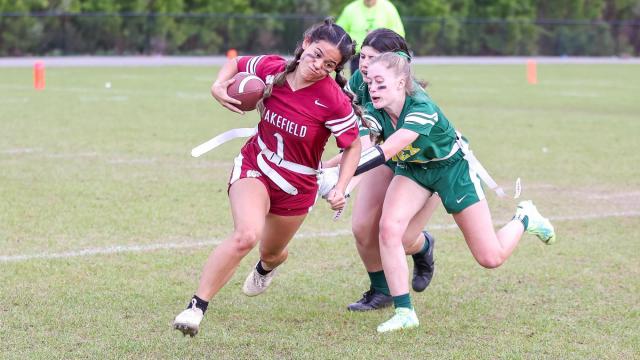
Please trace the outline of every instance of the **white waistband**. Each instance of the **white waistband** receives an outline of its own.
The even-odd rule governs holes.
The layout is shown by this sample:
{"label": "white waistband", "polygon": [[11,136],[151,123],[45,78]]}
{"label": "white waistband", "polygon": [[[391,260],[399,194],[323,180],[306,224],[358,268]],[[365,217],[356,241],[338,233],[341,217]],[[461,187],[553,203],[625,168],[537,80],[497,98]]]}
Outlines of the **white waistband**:
{"label": "white waistband", "polygon": [[307,175],[316,175],[317,171],[313,168],[285,160],[281,157],[272,151],[268,149],[264,143],[258,135],[258,143],[261,149],[261,153],[271,162],[278,166],[297,173]]}
{"label": "white waistband", "polygon": [[300,174],[307,175],[317,175],[317,171],[309,167],[285,160],[274,152],[268,149],[260,137],[258,136],[257,138],[261,151],[257,156],[257,163],[262,172],[281,189],[291,195],[298,195],[298,190],[285,179],[267,163],[264,159],[265,158],[275,165]]}
{"label": "white waistband", "polygon": [[257,155],[257,163],[260,170],[282,190],[291,195],[298,195],[298,190],[285,179],[276,171],[272,168],[269,165],[264,159],[261,153]]}

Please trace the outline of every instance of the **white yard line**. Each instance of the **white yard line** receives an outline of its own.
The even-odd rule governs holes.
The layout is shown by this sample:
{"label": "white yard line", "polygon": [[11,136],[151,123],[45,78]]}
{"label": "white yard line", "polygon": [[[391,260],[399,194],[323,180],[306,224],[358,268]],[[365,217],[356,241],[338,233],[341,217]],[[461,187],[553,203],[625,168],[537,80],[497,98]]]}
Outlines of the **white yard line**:
{"label": "white yard line", "polygon": [[[0,263],[19,262],[40,259],[62,259],[98,255],[103,255],[136,252],[150,252],[158,250],[194,248],[216,245],[220,243],[223,239],[211,239],[202,241],[175,243],[164,243],[141,245],[120,245],[98,248],[91,248],[55,253],[44,253],[16,255],[0,255]],[[625,212],[618,212],[598,214],[592,214],[558,217],[550,219],[557,222],[608,218],[611,217],[640,217],[640,211],[629,211]],[[301,233],[296,235],[296,238],[326,238],[351,235],[351,230],[339,230],[331,232],[321,232]],[[442,230],[457,229],[457,224],[435,224],[427,227],[431,230]],[[495,223],[496,227],[505,223]]]}

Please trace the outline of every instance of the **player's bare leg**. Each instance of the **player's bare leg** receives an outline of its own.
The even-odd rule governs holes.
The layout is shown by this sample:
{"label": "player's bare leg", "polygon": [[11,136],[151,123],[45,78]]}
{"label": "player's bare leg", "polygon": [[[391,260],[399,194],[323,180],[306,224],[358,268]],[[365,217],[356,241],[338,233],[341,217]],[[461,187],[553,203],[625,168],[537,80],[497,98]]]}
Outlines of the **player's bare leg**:
{"label": "player's bare leg", "polygon": [[179,314],[174,321],[174,327],[186,334],[193,336],[199,331],[199,326],[209,301],[228,281],[232,276],[241,260],[256,244],[262,233],[270,203],[267,191],[264,186],[259,180],[247,178],[236,181],[231,186],[229,192],[232,216],[234,221],[234,230],[224,241],[213,250],[203,268],[198,289],[188,309]]}
{"label": "player's bare leg", "polygon": [[477,262],[485,268],[495,268],[503,264],[516,247],[525,231],[538,235],[543,241],[555,241],[555,233],[553,227],[547,219],[542,217],[530,202],[521,202],[515,217],[505,225],[496,233],[493,227],[491,215],[486,199],[468,207],[459,213],[452,215],[462,231],[469,248]]}
{"label": "player's bare leg", "polygon": [[384,332],[417,327],[419,323],[411,302],[407,280],[408,274],[408,268],[402,240],[411,219],[423,208],[430,197],[431,193],[407,177],[401,176],[395,176],[389,186],[384,202],[382,214],[380,221],[380,254],[385,274],[394,303],[395,309],[395,315],[389,320],[378,326],[378,332]]}
{"label": "player's bare leg", "polygon": [[298,230],[306,217],[306,214],[295,216],[280,216],[268,213],[260,242],[260,258],[247,277],[243,286],[243,292],[249,296],[254,296],[263,293],[269,286],[276,273],[276,268],[286,260],[288,255],[287,247],[290,241]]}

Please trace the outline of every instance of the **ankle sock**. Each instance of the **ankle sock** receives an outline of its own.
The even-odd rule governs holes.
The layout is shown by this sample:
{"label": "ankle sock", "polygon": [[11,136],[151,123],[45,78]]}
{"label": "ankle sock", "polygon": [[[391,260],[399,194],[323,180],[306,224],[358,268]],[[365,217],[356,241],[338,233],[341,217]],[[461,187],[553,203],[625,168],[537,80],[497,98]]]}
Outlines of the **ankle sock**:
{"label": "ankle sock", "polygon": [[422,249],[415,254],[413,255],[420,256],[421,256],[425,254],[429,251],[430,247],[430,242],[428,238],[424,232],[423,231],[422,235],[424,238],[424,243]]}
{"label": "ankle sock", "polygon": [[383,270],[375,272],[368,272],[369,278],[370,276],[371,286],[373,289],[386,295],[390,295],[390,291]]}
{"label": "ankle sock", "polygon": [[264,276],[270,273],[273,269],[272,270],[268,270],[264,269],[262,265],[262,261],[259,261],[256,266],[256,270],[260,275]]}
{"label": "ankle sock", "polygon": [[515,219],[520,220],[524,227],[525,232],[526,231],[528,227],[528,224],[529,220],[528,215],[524,215],[524,216],[520,218],[520,217],[515,216],[511,219],[513,220]]}
{"label": "ankle sock", "polygon": [[398,296],[393,296],[394,306],[396,308],[402,307],[406,308],[413,309],[411,302],[410,294],[406,293]]}
{"label": "ankle sock", "polygon": [[200,309],[202,310],[203,314],[206,312],[209,302],[204,300],[200,298],[196,295],[194,295],[189,303],[187,307],[187,309],[192,307],[192,303],[194,299],[196,302],[195,306]]}

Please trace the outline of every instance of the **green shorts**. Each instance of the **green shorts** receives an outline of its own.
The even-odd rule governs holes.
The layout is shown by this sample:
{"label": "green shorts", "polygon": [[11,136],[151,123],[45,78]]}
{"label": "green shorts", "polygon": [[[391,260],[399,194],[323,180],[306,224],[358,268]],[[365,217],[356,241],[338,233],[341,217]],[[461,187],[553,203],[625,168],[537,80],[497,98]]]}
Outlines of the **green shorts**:
{"label": "green shorts", "polygon": [[431,192],[437,192],[439,195],[445,208],[448,213],[457,213],[485,198],[480,179],[477,175],[475,171],[471,170],[467,161],[463,157],[461,152],[448,159],[437,163],[422,164],[412,163],[400,163],[396,166],[395,175],[401,175],[407,177],[417,183]]}
{"label": "green shorts", "polygon": [[386,165],[388,167],[395,173],[395,170],[397,166],[397,163],[395,161],[389,160],[387,161],[386,161],[384,165]]}

